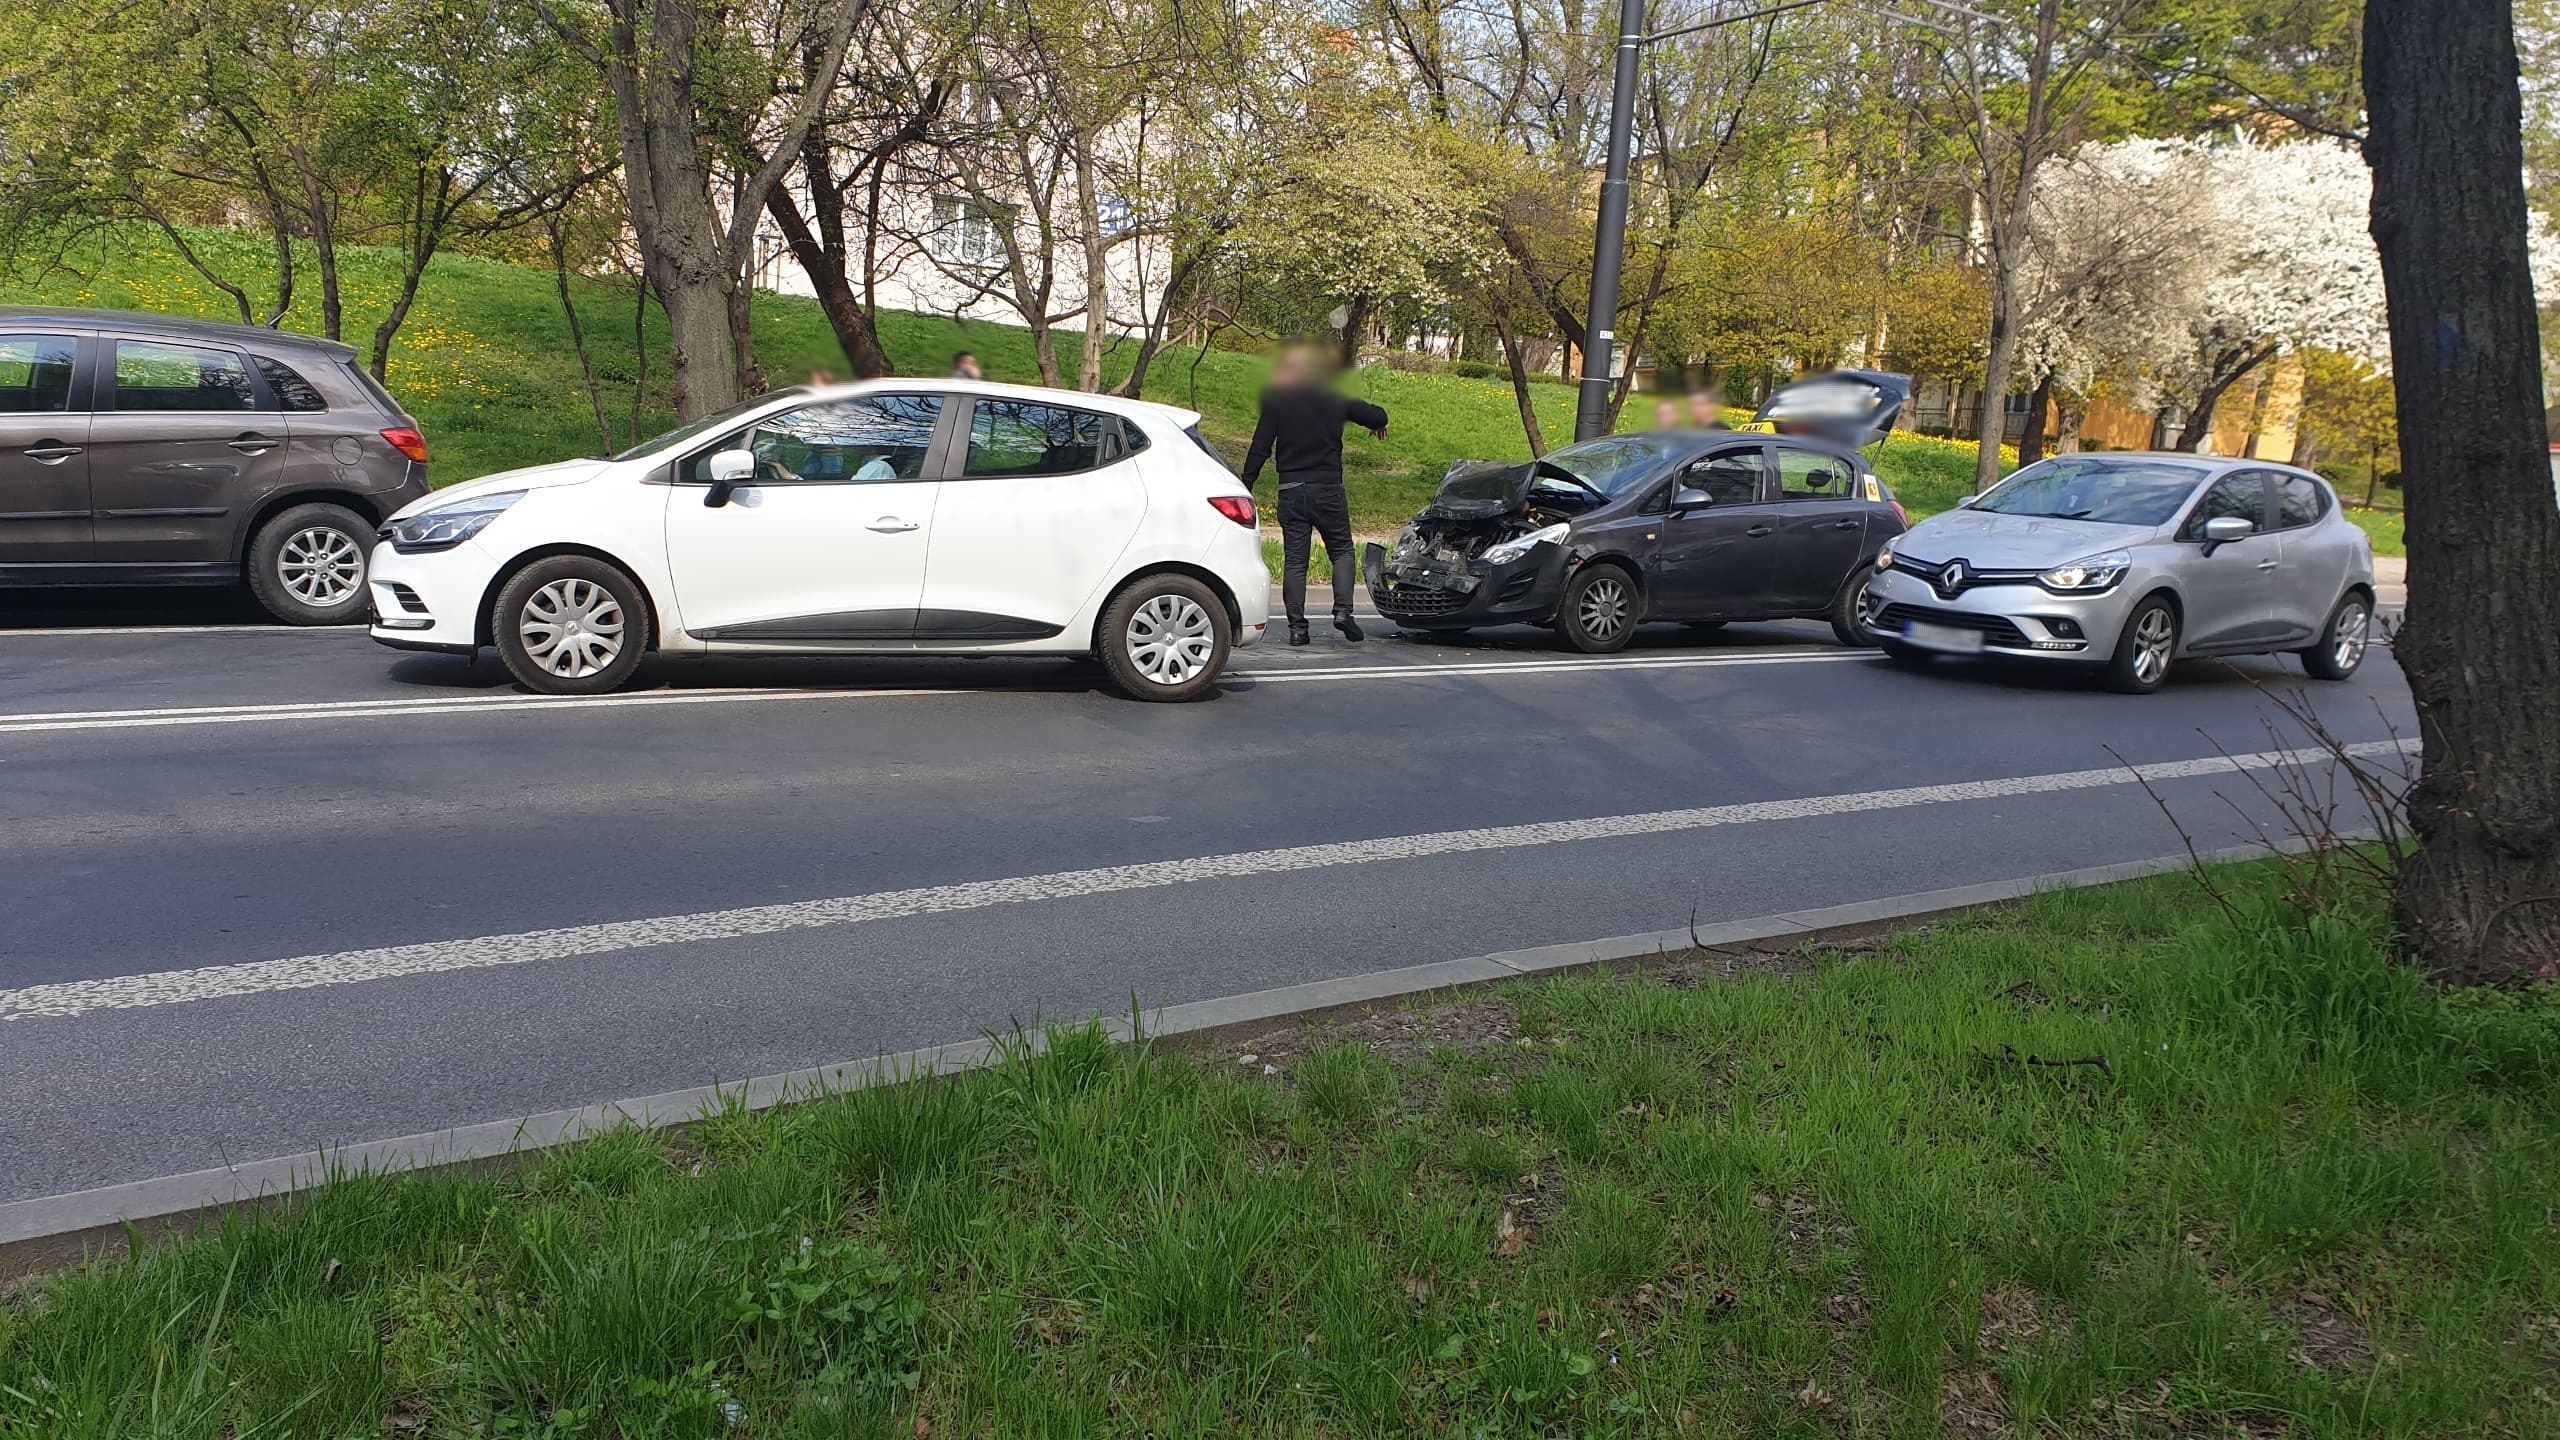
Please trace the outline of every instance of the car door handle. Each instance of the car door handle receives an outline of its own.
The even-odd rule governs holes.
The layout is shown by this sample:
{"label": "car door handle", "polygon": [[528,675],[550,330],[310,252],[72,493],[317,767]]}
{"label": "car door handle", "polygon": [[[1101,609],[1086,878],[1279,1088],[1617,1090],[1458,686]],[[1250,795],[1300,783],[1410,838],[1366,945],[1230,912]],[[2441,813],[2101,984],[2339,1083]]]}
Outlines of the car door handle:
{"label": "car door handle", "polygon": [[279,442],[262,436],[250,435],[227,442],[229,446],[239,452],[253,456],[261,455],[276,447]]}
{"label": "car door handle", "polygon": [[2261,571],[2267,571],[2277,569],[2280,563],[2278,559],[2271,558],[2260,562],[2254,567]]}
{"label": "car door handle", "polygon": [[900,533],[917,530],[920,523],[904,521],[893,516],[883,516],[866,527],[878,533]]}
{"label": "car door handle", "polygon": [[1753,537],[1760,537],[1773,533],[1773,527],[1765,524],[1753,526],[1747,529],[1745,535]]}
{"label": "car door handle", "polygon": [[1854,530],[1862,528],[1864,521],[1855,519],[1836,521],[1831,527],[1836,530]]}
{"label": "car door handle", "polygon": [[43,442],[25,449],[22,453],[42,464],[53,465],[83,453],[83,447],[67,445],[51,442]]}

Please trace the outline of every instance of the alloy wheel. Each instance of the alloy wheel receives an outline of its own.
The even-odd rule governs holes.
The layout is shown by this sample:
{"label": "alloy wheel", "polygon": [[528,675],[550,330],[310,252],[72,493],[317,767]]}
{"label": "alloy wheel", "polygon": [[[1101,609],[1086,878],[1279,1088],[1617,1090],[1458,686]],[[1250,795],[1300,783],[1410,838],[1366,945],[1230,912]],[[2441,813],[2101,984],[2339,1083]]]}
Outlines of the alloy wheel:
{"label": "alloy wheel", "polygon": [[277,556],[278,579],[289,593],[304,603],[324,610],[344,604],[360,592],[364,578],[366,558],[359,544],[342,530],[325,526],[314,526],[297,531],[286,539]]}
{"label": "alloy wheel", "polygon": [[1216,650],[1216,635],[1209,614],[1198,602],[1183,594],[1159,594],[1138,605],[1124,632],[1124,643],[1131,663],[1149,682],[1170,687],[1184,684],[1200,674],[1210,663]]}
{"label": "alloy wheel", "polygon": [[2341,609],[2334,632],[2332,656],[2333,665],[2341,673],[2352,671],[2357,667],[2368,645],[2371,616],[2370,610],[2361,603],[2351,601]]}
{"label": "alloy wheel", "polygon": [[2171,612],[2164,606],[2155,606],[2144,613],[2136,626],[2133,639],[2136,650],[2133,667],[2136,678],[2146,686],[2156,684],[2167,672],[2175,636],[2175,624]]}
{"label": "alloy wheel", "polygon": [[517,630],[530,660],[552,675],[572,679],[592,676],[612,665],[623,649],[625,627],[623,606],[607,589],[591,580],[572,576],[547,583],[525,600]]}
{"label": "alloy wheel", "polygon": [[1582,590],[1577,609],[1577,618],[1585,634],[1596,640],[1604,642],[1614,638],[1626,624],[1630,610],[1630,599],[1625,582],[1612,576],[1603,576],[1595,579]]}

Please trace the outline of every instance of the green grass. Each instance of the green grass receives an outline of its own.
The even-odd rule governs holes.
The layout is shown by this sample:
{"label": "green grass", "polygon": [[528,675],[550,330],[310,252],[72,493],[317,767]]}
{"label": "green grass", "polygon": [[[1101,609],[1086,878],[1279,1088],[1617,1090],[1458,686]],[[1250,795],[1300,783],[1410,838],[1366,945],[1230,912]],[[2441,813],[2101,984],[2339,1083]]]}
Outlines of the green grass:
{"label": "green grass", "polygon": [[[390,386],[420,419],[435,453],[434,477],[447,484],[503,469],[596,452],[602,447],[549,270],[450,254],[434,264],[391,356]],[[1423,505],[1453,460],[1526,458],[1528,450],[1507,382],[1372,367],[1347,378],[1346,389],[1389,409],[1392,426],[1384,442],[1354,430],[1345,444],[1354,526],[1363,534],[1393,533]],[[95,236],[69,253],[65,267],[0,275],[0,302],[88,305],[236,319],[230,300],[187,268],[163,238],[131,230]],[[1266,365],[1256,356],[1186,347],[1162,354],[1149,374],[1147,397],[1202,411],[1204,431],[1234,465],[1243,462]],[[940,374],[958,349],[975,350],[993,379],[1036,384],[1039,375],[1028,331],[1015,327],[885,311],[879,319],[884,343],[902,373]],[[630,403],[639,368],[629,287],[578,280],[572,284],[618,444],[630,444]],[[757,358],[769,384],[795,383],[817,369],[844,376],[847,365],[815,302],[761,292],[756,299]],[[1896,438],[1878,459],[1879,470],[1918,515],[1947,507],[1972,466],[1944,442]],[[396,290],[401,264],[393,251],[356,247],[342,252],[348,340],[363,349]],[[226,275],[253,274],[252,294],[267,293],[267,242],[243,231],[195,231],[190,238]],[[662,315],[647,315],[650,363],[641,430],[652,433],[674,422],[666,397],[666,338]],[[1553,443],[1571,437],[1575,392],[1562,384],[1532,385],[1544,433]],[[307,254],[299,262],[305,297],[286,321],[288,329],[318,328],[316,268]],[[1134,360],[1134,345],[1121,343],[1105,368],[1115,382]],[[1651,406],[1640,396],[1627,408],[1628,425],[1644,423]],[[1060,331],[1057,346],[1071,365],[1081,336]]]}
{"label": "green grass", "polygon": [[1335,1036],[1274,1037],[1278,1072],[1065,1030],[981,1073],[586,1142],[518,1172],[358,1178],[164,1250],[39,1281],[0,1309],[0,1437],[482,1436],[1657,1435],[2551,1435],[2559,1425],[2560,999],[2435,995],[2384,957],[2381,906],[2368,895],[2307,919],[2250,871],[2230,922],[2181,878],[2047,897],[1794,971],[1550,979]]}

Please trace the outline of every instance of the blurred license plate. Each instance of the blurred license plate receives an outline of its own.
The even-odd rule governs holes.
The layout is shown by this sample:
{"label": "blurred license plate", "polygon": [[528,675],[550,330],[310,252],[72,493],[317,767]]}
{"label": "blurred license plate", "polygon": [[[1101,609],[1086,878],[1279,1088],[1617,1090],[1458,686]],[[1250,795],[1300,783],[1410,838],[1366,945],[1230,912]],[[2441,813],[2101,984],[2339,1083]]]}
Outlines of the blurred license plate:
{"label": "blurred license plate", "polygon": [[1955,652],[1981,652],[1984,648],[1984,635],[1979,631],[1918,621],[1907,621],[1904,628],[1904,638],[1908,643],[1931,649]]}

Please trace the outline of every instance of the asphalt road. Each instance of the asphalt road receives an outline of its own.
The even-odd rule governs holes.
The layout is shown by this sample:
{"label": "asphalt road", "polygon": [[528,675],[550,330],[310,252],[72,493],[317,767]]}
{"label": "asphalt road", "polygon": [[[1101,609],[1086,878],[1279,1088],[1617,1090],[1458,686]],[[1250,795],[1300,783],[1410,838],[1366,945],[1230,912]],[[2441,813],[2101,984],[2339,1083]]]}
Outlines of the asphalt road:
{"label": "asphalt road", "polygon": [[1908,672],[1802,625],[1648,630],[1625,657],[1572,657],[1526,629],[1455,647],[1396,640],[1250,649],[1216,698],[1190,707],[1131,704],[1064,662],[921,660],[664,664],[637,694],[584,703],[523,696],[494,661],[393,655],[352,632],[282,630],[147,599],[12,607],[0,631],[0,1202],[902,1050],[1030,1020],[1171,1004],[1376,969],[2149,857],[2176,850],[2178,834],[2120,764],[2169,766],[2154,786],[2203,845],[2246,843],[2270,807],[2213,757],[2299,743],[2267,692],[2305,697],[2344,739],[2374,743],[2413,732],[2405,689],[2384,651],[2349,685],[2308,685],[2292,660],[2186,666],[2159,696],[2118,698],[2067,675],[1951,663]]}

